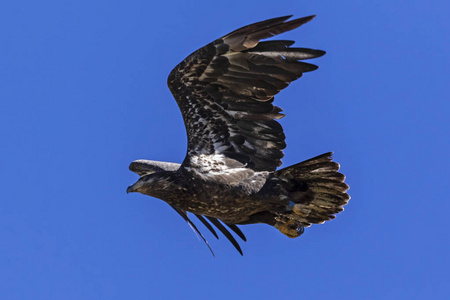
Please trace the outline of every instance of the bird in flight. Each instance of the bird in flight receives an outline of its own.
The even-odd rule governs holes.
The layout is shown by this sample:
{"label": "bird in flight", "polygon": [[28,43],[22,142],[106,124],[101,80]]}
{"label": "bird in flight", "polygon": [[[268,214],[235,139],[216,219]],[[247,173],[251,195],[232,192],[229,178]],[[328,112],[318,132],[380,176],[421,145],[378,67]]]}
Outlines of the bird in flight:
{"label": "bird in flight", "polygon": [[242,255],[242,250],[229,229],[246,242],[245,236],[237,225],[263,223],[273,226],[286,236],[293,238],[300,236],[306,227],[333,219],[350,199],[344,175],[338,172],[340,165],[332,160],[332,152],[323,154],[291,166],[278,170],[286,144],[282,126],[276,121],[284,116],[280,107],[273,105],[274,96],[305,73],[318,68],[314,65],[302,61],[323,56],[325,51],[292,47],[295,41],[283,40],[260,41],[301,26],[315,17],[309,16],[288,21],[292,16],[285,16],[255,23],[236,30],[195,51],[173,69],[168,78],[168,86],[182,113],[187,133],[188,144],[186,156],[182,164],[147,160],[135,160],[128,168],[140,176],[139,180],[127,188],[127,192],[137,192],[163,200],[182,216],[212,250],[207,241],[190,218],[189,212],[195,216],[218,238],[215,228],[222,232]]}

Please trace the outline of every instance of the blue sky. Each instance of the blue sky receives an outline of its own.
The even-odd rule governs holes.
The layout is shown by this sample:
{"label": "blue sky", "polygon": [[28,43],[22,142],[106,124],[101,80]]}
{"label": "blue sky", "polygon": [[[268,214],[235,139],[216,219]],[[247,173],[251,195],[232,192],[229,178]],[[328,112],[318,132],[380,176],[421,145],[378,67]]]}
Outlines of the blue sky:
{"label": "blue sky", "polygon": [[[450,298],[448,218],[449,204],[450,89],[448,1],[257,1],[166,1],[155,4],[150,1],[50,1],[4,1],[0,6],[0,183],[0,299],[322,299],[401,299]],[[313,61],[320,69],[304,76],[277,96],[276,102],[288,115],[282,121],[287,137],[284,166],[333,150],[350,187],[351,201],[334,221],[308,229],[301,238],[291,240],[267,225],[251,225],[242,227],[249,241],[241,244],[245,255],[241,257],[223,237],[218,241],[203,229],[216,253],[215,259],[179,216],[162,201],[138,194],[125,194],[126,187],[138,178],[128,170],[128,163],[138,158],[182,162],[186,149],[185,129],[176,104],[166,86],[166,78],[172,68],[192,51],[241,26],[265,19],[290,14],[299,17],[317,13],[314,21],[280,37],[297,41],[296,46],[327,50],[327,55]]]}

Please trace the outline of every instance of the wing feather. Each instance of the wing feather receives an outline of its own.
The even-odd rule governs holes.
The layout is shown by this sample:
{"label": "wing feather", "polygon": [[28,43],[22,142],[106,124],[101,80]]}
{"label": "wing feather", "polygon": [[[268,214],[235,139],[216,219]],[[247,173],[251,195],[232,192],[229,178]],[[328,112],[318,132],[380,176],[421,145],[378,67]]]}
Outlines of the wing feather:
{"label": "wing feather", "polygon": [[220,173],[230,169],[236,169],[227,175],[217,174],[216,180],[226,180],[227,176],[241,180],[253,174],[247,171],[274,171],[280,165],[286,143],[282,127],[276,120],[284,117],[281,108],[273,105],[274,96],[304,73],[315,70],[317,66],[299,61],[323,56],[325,51],[303,48],[293,48],[294,41],[285,40],[259,41],[293,29],[313,19],[313,16],[287,21],[291,16],[285,16],[252,24],[236,30],[197,50],[173,69],[168,79],[168,85],[181,110],[188,135],[188,151],[183,166],[196,172],[200,177],[204,177],[207,171],[210,179],[214,177],[210,171],[213,164]]}
{"label": "wing feather", "polygon": [[215,257],[215,255],[213,251],[205,237],[203,235],[198,229],[194,223],[192,222],[188,216],[186,211],[179,209],[173,206],[171,206],[188,224],[197,235],[202,239],[209,249],[214,257]]}
{"label": "wing feather", "polygon": [[210,223],[208,223],[202,215],[194,214],[204,225],[218,240],[219,238],[219,237],[216,232],[214,228],[212,227]]}
{"label": "wing feather", "polygon": [[222,224],[219,220],[214,218],[208,217],[206,217],[209,221],[217,227],[227,238],[233,245],[240,254],[243,255],[243,253],[238,243],[234,237],[231,234]]}

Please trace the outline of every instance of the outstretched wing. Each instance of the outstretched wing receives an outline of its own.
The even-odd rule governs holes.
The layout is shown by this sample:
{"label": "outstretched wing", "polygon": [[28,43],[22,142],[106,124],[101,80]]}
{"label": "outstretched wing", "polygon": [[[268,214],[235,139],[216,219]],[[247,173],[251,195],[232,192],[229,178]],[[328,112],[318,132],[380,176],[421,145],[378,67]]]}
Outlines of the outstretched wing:
{"label": "outstretched wing", "polygon": [[189,169],[194,169],[199,176],[216,177],[229,183],[238,182],[252,175],[254,171],[274,171],[281,163],[285,146],[285,137],[282,127],[276,120],[282,118],[281,109],[272,104],[275,95],[304,73],[317,69],[317,66],[298,61],[322,56],[325,51],[290,47],[295,42],[283,40],[260,42],[260,40],[294,29],[311,20],[314,16],[305,17],[289,21],[290,16],[267,20],[246,26],[232,32],[194,52],[171,71],[168,80],[168,85],[181,110],[188,135],[188,151],[183,166]]}

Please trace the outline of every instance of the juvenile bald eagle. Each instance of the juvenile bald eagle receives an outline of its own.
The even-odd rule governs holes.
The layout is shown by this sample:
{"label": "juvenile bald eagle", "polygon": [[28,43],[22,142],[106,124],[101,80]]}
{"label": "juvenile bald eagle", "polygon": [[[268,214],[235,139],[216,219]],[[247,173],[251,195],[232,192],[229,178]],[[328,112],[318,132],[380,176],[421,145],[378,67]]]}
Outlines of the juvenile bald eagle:
{"label": "juvenile bald eagle", "polygon": [[143,160],[133,161],[129,169],[141,176],[136,183],[128,187],[127,192],[139,192],[165,201],[182,216],[210,247],[206,240],[188,216],[187,212],[192,213],[218,238],[217,234],[207,219],[225,235],[242,255],[241,247],[221,221],[245,241],[245,236],[236,225],[259,223],[269,224],[290,238],[301,236],[305,227],[335,218],[334,214],[340,213],[350,198],[346,192],[349,187],[344,181],[345,176],[338,172],[339,164],[331,161],[331,152],[316,157],[283,169],[275,170],[280,166],[286,144],[282,126],[276,121],[284,116],[279,107],[273,105],[274,96],[304,73],[315,70],[317,66],[299,61],[323,56],[325,51],[291,47],[295,42],[286,40],[259,41],[296,28],[313,19],[314,15],[289,21],[291,16],[286,16],[255,23],[236,30],[195,51],[173,69],[168,78],[168,85],[182,113],[188,137],[188,147],[187,154],[182,164]]}

